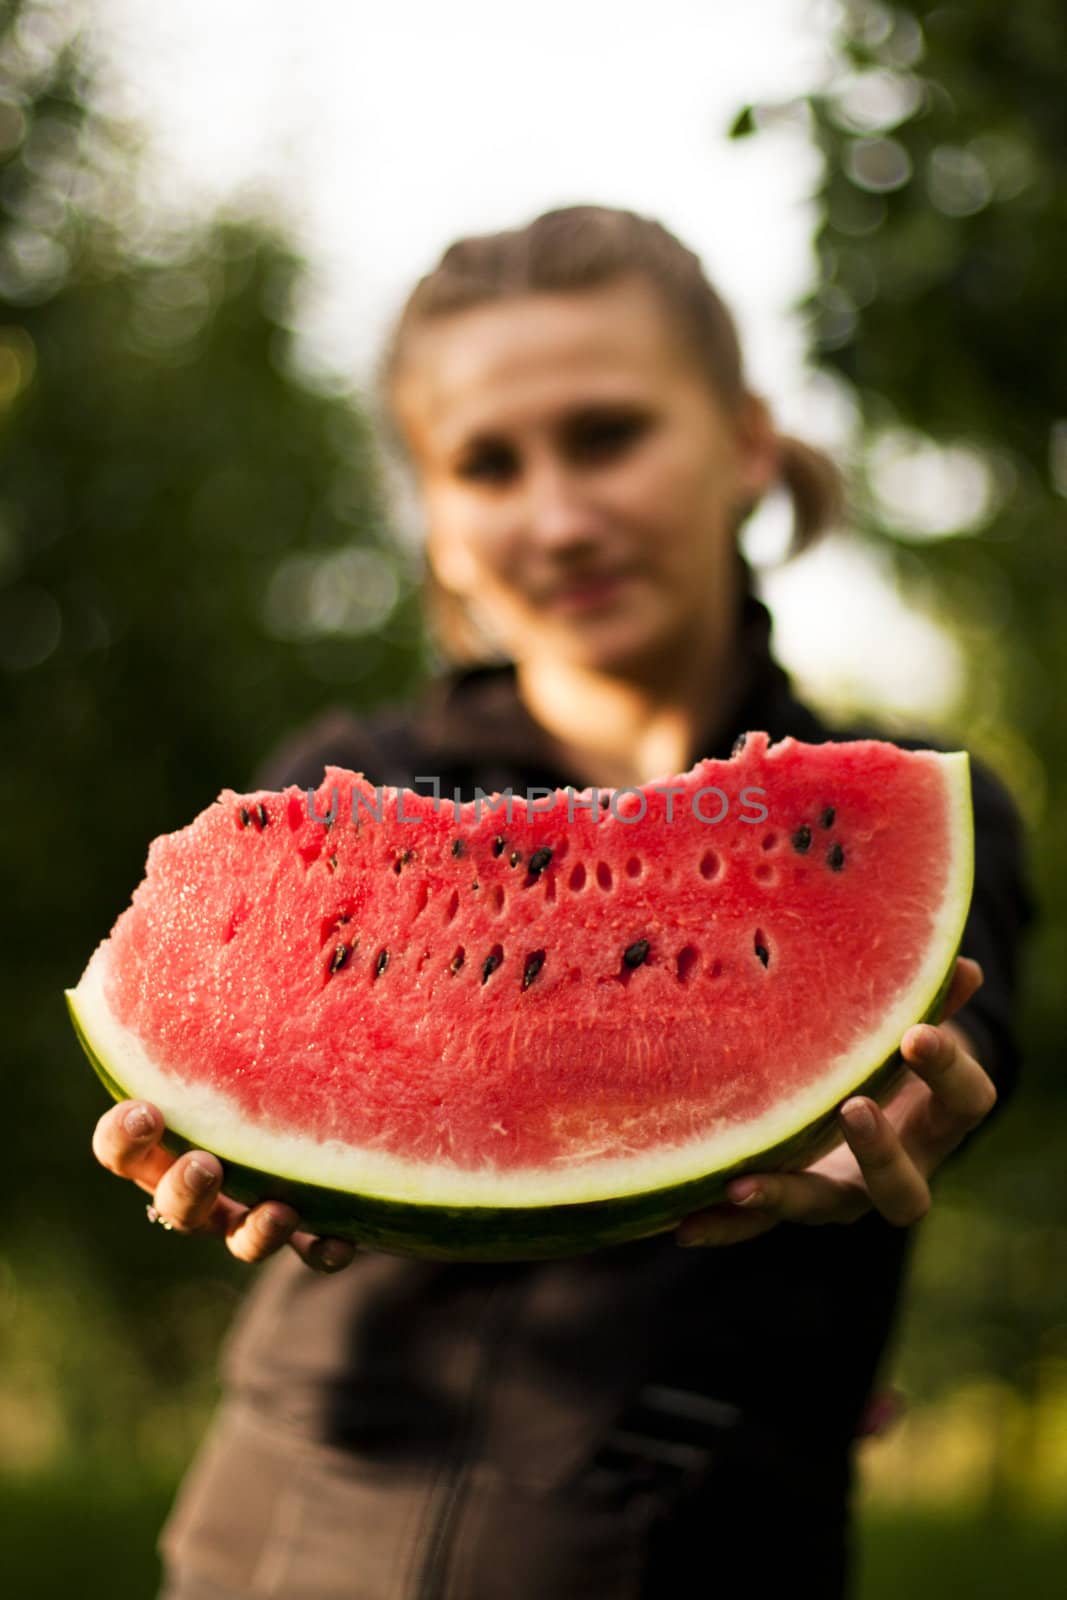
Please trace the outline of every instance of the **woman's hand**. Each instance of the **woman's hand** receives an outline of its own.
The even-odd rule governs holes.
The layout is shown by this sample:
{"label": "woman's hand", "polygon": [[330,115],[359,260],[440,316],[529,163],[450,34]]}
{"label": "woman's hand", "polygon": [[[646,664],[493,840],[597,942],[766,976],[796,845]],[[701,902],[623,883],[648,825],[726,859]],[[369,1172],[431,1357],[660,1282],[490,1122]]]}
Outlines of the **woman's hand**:
{"label": "woman's hand", "polygon": [[293,1208],[275,1199],[247,1208],[221,1193],[222,1168],[218,1158],[204,1151],[191,1151],[177,1157],[160,1147],[165,1125],[159,1108],[140,1100],[126,1100],[109,1109],[97,1122],[91,1146],[98,1162],[114,1174],[131,1180],[152,1197],[155,1210],[175,1231],[223,1236],[229,1251],[239,1260],[250,1263],[264,1259],[288,1243],[307,1265],[330,1273],[350,1264],[357,1250],[350,1242],[297,1231],[298,1215]]}
{"label": "woman's hand", "polygon": [[[972,1043],[960,1026],[944,1020],[936,1027],[926,1023],[909,1028],[900,1047],[911,1070],[883,1109],[867,1096],[846,1100],[839,1123],[847,1141],[801,1171],[745,1175],[726,1186],[730,1201],[687,1216],[679,1226],[677,1242],[684,1245],[728,1245],[755,1237],[784,1220],[808,1224],[853,1222],[874,1207],[893,1224],[906,1227],[924,1217],[932,1204],[927,1180],[940,1163],[990,1113],[998,1097],[993,1082],[974,1057]],[[960,1009],[984,981],[978,962],[959,957],[944,1008],[944,1019]],[[864,1113],[871,1120],[870,1132],[864,1130]]]}

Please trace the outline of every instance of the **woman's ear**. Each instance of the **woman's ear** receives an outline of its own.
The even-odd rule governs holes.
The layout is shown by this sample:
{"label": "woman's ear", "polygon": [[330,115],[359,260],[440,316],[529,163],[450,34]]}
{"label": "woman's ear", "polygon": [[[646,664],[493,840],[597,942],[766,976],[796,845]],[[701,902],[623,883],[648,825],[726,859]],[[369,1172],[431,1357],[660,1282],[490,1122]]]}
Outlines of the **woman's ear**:
{"label": "woman's ear", "polygon": [[747,391],[734,417],[738,451],[738,485],[746,502],[757,503],[780,476],[782,464],[777,432],[769,406],[762,397]]}

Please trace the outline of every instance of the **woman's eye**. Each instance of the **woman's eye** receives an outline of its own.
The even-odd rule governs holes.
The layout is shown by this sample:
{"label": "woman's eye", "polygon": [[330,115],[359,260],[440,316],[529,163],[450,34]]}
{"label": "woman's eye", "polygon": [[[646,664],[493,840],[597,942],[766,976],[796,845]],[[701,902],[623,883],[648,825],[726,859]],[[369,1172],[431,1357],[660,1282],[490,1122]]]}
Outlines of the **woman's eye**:
{"label": "woman's eye", "polygon": [[644,420],[636,416],[621,416],[587,419],[574,429],[572,437],[572,447],[576,455],[597,458],[620,453],[636,439],[644,429]]}
{"label": "woman's eye", "polygon": [[465,480],[504,482],[515,470],[515,459],[512,452],[504,448],[487,448],[476,453],[461,461],[457,469],[458,475]]}

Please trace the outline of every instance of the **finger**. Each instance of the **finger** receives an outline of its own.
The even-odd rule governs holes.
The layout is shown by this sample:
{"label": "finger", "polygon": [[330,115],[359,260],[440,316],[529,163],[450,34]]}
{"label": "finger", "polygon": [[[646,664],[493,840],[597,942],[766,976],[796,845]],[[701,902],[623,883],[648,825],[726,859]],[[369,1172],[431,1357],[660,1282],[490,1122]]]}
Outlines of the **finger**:
{"label": "finger", "polygon": [[317,1271],[328,1273],[339,1271],[350,1264],[358,1252],[358,1248],[353,1242],[337,1238],[320,1236],[306,1231],[294,1232],[288,1241],[290,1246],[306,1265]]}
{"label": "finger", "polygon": [[764,1180],[747,1177],[728,1184],[725,1201],[684,1217],[676,1227],[676,1243],[681,1247],[730,1244],[744,1241],[766,1232],[781,1220],[771,1207],[765,1206],[766,1192]]}
{"label": "finger", "polygon": [[874,1101],[863,1097],[853,1097],[843,1104],[840,1121],[847,1141],[857,1160],[871,1203],[888,1221],[898,1226],[907,1226],[920,1220],[930,1210],[931,1198],[928,1185],[892,1126]]}
{"label": "finger", "polygon": [[726,1187],[727,1203],[687,1217],[679,1226],[678,1244],[731,1243],[758,1235],[781,1221],[817,1224],[854,1221],[871,1208],[871,1200],[856,1160],[843,1142],[820,1160],[821,1168],[833,1164],[834,1172],[806,1168],[802,1171],[747,1175],[731,1180]]}
{"label": "finger", "polygon": [[277,1201],[262,1203],[249,1209],[240,1208],[226,1229],[226,1246],[238,1260],[252,1264],[271,1256],[290,1240],[299,1220],[297,1212],[291,1207]]}
{"label": "finger", "polygon": [[979,963],[971,958],[958,957],[956,963],[952,980],[943,1004],[940,1020],[946,1020],[962,1007],[984,983],[984,973]]}
{"label": "finger", "polygon": [[[153,1203],[159,1212],[178,1232],[193,1232],[207,1228],[220,1195],[222,1176],[221,1164],[215,1156],[203,1151],[192,1151],[178,1158],[166,1171],[154,1190]],[[218,1221],[209,1231],[218,1231]]]}
{"label": "finger", "polygon": [[751,1211],[730,1203],[724,1203],[689,1215],[678,1224],[676,1231],[676,1242],[680,1247],[703,1246],[723,1246],[746,1241],[768,1231],[780,1220],[776,1215]]}
{"label": "finger", "polygon": [[114,1106],[97,1121],[92,1140],[92,1150],[97,1161],[113,1174],[139,1182],[140,1186],[151,1192],[176,1159],[174,1155],[159,1146],[165,1129],[162,1115],[157,1107],[140,1100],[126,1100]]}
{"label": "finger", "polygon": [[936,1027],[925,1023],[909,1029],[902,1041],[902,1052],[911,1067],[929,1087],[932,1095],[923,1110],[920,1137],[936,1146],[940,1154],[952,1149],[990,1113],[997,1100],[997,1090],[991,1078],[963,1045],[951,1026]]}
{"label": "finger", "polygon": [[731,1182],[726,1192],[737,1205],[756,1209],[776,1220],[818,1225],[835,1222],[842,1223],[854,1221],[870,1209],[872,1202],[858,1165],[850,1160],[855,1176],[851,1178],[833,1177],[811,1170],[793,1173],[787,1172],[750,1176]]}

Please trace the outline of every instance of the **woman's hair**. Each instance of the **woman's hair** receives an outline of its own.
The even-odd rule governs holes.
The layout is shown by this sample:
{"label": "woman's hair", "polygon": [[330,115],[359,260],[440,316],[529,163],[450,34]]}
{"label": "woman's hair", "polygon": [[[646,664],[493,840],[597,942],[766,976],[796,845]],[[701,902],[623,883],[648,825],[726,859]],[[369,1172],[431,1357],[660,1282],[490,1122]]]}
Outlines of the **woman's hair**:
{"label": "woman's hair", "polygon": [[[533,293],[565,292],[597,287],[629,275],[639,274],[659,295],[665,310],[705,372],[710,386],[728,411],[736,409],[746,394],[741,348],[732,315],[706,276],[698,257],[658,222],[623,209],[581,204],[544,213],[523,227],[458,240],[446,250],[435,268],[416,283],[393,328],[377,368],[378,408],[386,439],[403,460],[409,455],[393,404],[395,385],[414,338],[422,325],[456,312]],[[781,480],[792,502],[793,528],[785,560],[810,546],[842,514],[843,486],[839,470],[828,455],[794,437],[780,434]],[[494,651],[457,596],[442,587],[427,564],[424,594],[427,618],[439,650],[453,663],[483,660]],[[757,505],[746,506],[737,528]]]}

